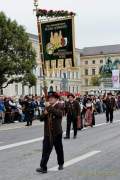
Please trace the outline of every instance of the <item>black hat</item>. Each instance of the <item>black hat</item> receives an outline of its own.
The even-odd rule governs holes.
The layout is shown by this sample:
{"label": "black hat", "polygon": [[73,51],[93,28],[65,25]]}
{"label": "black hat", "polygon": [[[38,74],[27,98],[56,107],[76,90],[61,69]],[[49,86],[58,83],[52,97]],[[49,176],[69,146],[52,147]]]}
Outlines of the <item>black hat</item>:
{"label": "black hat", "polygon": [[54,92],[48,92],[48,98],[53,97],[57,99],[59,99],[59,97],[58,93]]}
{"label": "black hat", "polygon": [[106,95],[111,96],[112,96],[112,93],[110,92]]}
{"label": "black hat", "polygon": [[75,98],[74,94],[70,93],[69,93],[67,97],[68,99],[71,95],[71,97]]}

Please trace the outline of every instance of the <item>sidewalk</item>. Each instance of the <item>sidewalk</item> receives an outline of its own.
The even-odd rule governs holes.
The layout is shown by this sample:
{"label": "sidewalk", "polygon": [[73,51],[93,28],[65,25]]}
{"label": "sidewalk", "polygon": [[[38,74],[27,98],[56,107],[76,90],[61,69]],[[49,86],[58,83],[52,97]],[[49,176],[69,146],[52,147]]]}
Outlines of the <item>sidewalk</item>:
{"label": "sidewalk", "polygon": [[[30,128],[25,126],[26,124],[26,122],[21,122],[23,123],[17,122],[14,123],[8,124],[4,124],[0,125],[0,131],[10,130],[15,129],[26,128]],[[32,127],[37,126],[41,126],[43,123],[38,120],[34,120],[33,123]]]}

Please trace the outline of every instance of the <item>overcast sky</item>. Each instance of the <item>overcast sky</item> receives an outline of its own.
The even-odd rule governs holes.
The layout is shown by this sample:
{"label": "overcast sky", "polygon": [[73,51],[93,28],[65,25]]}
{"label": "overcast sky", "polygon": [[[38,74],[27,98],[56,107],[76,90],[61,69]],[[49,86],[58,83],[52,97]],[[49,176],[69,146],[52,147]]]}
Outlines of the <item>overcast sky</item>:
{"label": "overcast sky", "polygon": [[[113,44],[120,44],[120,0],[39,0],[40,7],[46,9],[51,9],[58,10],[63,9],[76,12],[77,14],[75,21],[76,37],[76,47],[78,48],[82,48],[88,46],[104,45]],[[24,25],[26,29],[28,32],[37,34],[36,21],[35,17],[33,13],[33,0],[0,0],[0,11],[4,11],[5,12],[7,16],[18,21],[18,23]]]}

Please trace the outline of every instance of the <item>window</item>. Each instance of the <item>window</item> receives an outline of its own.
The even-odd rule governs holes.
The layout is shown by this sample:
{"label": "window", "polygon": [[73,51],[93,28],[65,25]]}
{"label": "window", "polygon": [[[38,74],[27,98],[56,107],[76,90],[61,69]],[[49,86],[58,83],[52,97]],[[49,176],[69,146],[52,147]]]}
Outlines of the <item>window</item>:
{"label": "window", "polygon": [[52,73],[50,73],[50,77],[52,77]]}
{"label": "window", "polygon": [[85,86],[88,86],[88,79],[85,79]]}
{"label": "window", "polygon": [[94,69],[92,69],[92,75],[95,75],[96,74],[96,70]]}
{"label": "window", "polygon": [[15,94],[18,95],[18,84],[16,84],[15,87]]}
{"label": "window", "polygon": [[95,60],[93,60],[92,63],[95,64]]}
{"label": "window", "polygon": [[56,93],[58,89],[58,88],[56,85]]}
{"label": "window", "polygon": [[85,75],[88,75],[88,69],[85,69]]}
{"label": "window", "polygon": [[75,89],[73,85],[73,94]]}
{"label": "window", "polygon": [[62,77],[62,73],[60,69],[60,79]]}
{"label": "window", "polygon": [[103,64],[103,60],[100,60],[100,63]]}
{"label": "window", "polygon": [[86,66],[88,63],[88,61],[85,61]]}
{"label": "window", "polygon": [[71,87],[69,85],[69,93],[71,91]]}
{"label": "window", "polygon": [[70,79],[70,72],[68,70],[67,75],[68,79]]}
{"label": "window", "polygon": [[55,73],[55,78],[57,78],[57,73]]}
{"label": "window", "polygon": [[22,85],[22,95],[25,95],[25,87],[26,86]]}
{"label": "window", "polygon": [[80,73],[76,72],[76,79],[79,79],[79,74]]}
{"label": "window", "polygon": [[41,66],[39,70],[40,70],[39,74],[41,78],[43,74],[42,73],[42,69]]}
{"label": "window", "polygon": [[77,85],[76,90],[78,94],[79,91],[79,87]]}
{"label": "window", "polygon": [[72,79],[74,79],[74,72],[72,72]]}

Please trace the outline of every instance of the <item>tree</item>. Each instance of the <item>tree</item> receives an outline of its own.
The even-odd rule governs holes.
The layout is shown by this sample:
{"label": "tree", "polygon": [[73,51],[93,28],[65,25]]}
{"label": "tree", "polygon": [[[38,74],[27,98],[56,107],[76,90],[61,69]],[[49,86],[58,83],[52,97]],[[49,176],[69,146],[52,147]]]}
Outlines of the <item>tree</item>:
{"label": "tree", "polygon": [[33,70],[36,66],[36,55],[35,51],[32,47],[32,45],[29,39],[28,35],[25,31],[24,27],[20,25],[18,25],[16,21],[12,21],[8,18],[6,16],[3,12],[0,12],[0,89],[6,88],[8,85],[15,82],[18,83],[20,82],[24,84],[24,85],[33,86],[36,84],[36,78],[34,74],[33,75]]}
{"label": "tree", "polygon": [[95,76],[91,78],[91,82],[92,86],[100,86],[100,77],[99,76]]}

